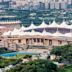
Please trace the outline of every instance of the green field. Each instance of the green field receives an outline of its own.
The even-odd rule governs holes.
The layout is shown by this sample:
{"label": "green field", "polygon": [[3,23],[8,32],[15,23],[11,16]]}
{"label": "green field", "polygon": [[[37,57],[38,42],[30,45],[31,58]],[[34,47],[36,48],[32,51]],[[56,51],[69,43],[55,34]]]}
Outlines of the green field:
{"label": "green field", "polygon": [[64,71],[65,69],[65,72],[72,72],[72,65],[70,66],[65,67]]}

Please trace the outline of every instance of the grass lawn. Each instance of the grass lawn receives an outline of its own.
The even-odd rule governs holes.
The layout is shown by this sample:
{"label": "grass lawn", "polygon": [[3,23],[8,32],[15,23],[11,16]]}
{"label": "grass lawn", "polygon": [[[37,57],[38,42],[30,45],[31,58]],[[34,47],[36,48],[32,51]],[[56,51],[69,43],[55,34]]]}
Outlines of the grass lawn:
{"label": "grass lawn", "polygon": [[13,59],[1,58],[0,61],[0,68],[3,68],[9,65],[15,65],[20,62],[21,62],[21,59]]}
{"label": "grass lawn", "polygon": [[33,56],[29,55],[21,54],[17,54],[16,56],[10,57],[0,57],[0,68],[2,68],[9,65],[14,65],[22,61],[23,58],[31,58]]}
{"label": "grass lawn", "polygon": [[65,67],[65,72],[72,72],[72,65],[70,66]]}

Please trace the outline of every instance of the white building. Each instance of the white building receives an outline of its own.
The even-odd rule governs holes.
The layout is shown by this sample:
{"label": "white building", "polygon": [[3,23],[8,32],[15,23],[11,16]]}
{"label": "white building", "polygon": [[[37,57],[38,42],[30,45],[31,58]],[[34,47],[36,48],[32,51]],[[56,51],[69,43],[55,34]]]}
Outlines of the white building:
{"label": "white building", "polygon": [[50,8],[53,9],[53,8],[60,9],[58,8],[66,9],[68,4],[71,4],[71,0],[48,0],[48,3],[50,3]]}
{"label": "white building", "polygon": [[61,9],[66,9],[68,4],[72,4],[72,0],[12,0],[11,5],[13,8],[18,7],[25,6],[29,6],[31,4],[33,6],[37,6],[35,5],[39,4],[39,2],[45,3],[45,8],[49,8],[49,3],[50,5],[51,10],[52,9],[57,8],[55,9],[63,8]]}
{"label": "white building", "polygon": [[11,5],[12,8],[15,8],[23,6],[28,5],[28,1],[26,0],[12,0]]}

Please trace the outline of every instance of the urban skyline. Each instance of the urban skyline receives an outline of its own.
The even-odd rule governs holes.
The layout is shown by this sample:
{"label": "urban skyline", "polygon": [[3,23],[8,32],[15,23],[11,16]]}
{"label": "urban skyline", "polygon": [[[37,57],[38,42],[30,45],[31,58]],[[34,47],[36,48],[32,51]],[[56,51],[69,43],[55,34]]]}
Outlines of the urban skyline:
{"label": "urban skyline", "polygon": [[29,9],[30,8],[37,9],[41,9],[39,8],[44,9],[45,8],[46,9],[50,9],[48,8],[52,9],[56,8],[57,9],[61,9],[59,8],[64,9],[65,9],[70,5],[72,5],[72,0],[0,0],[0,7],[4,7],[8,6],[10,8],[15,8],[13,9],[18,8]]}

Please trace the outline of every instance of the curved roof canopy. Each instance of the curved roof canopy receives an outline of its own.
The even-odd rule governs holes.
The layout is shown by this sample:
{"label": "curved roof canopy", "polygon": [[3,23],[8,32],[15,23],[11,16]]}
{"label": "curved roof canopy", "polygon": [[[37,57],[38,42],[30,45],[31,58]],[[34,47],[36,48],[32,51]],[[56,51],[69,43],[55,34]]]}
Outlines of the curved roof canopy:
{"label": "curved roof canopy", "polygon": [[21,31],[19,35],[20,36],[26,36],[31,35],[31,32],[25,32]]}
{"label": "curved roof canopy", "polygon": [[26,30],[26,27],[24,27],[23,24],[19,30],[22,31]]}
{"label": "curved roof canopy", "polygon": [[27,30],[32,29],[36,29],[38,27],[34,25],[32,21],[30,26],[25,29]]}
{"label": "curved roof canopy", "polygon": [[52,36],[52,34],[48,32],[46,32],[45,28],[42,33],[42,36],[47,35],[48,36]]}
{"label": "curved roof canopy", "polygon": [[44,19],[42,23],[42,24],[37,27],[40,28],[45,28],[49,26],[44,22]]}
{"label": "curved roof canopy", "polygon": [[11,31],[7,31],[9,32],[4,32],[2,36],[10,36],[11,35]]}
{"label": "curved roof canopy", "polygon": [[63,34],[58,31],[55,32],[57,33],[53,33],[53,36],[59,36],[57,37],[61,36],[64,36],[64,34]]}
{"label": "curved roof canopy", "polygon": [[13,35],[19,35],[19,33],[20,33],[18,29],[14,28],[14,29],[11,33],[11,35],[15,36]]}
{"label": "curved roof canopy", "polygon": [[67,28],[72,29],[72,24],[67,26],[69,27]]}
{"label": "curved roof canopy", "polygon": [[24,32],[23,36],[24,35],[28,35],[27,36],[31,35],[30,32]]}
{"label": "curved roof canopy", "polygon": [[30,35],[41,35],[41,33],[39,32],[37,32],[33,30],[30,32]]}
{"label": "curved roof canopy", "polygon": [[22,31],[20,31],[19,36],[22,36],[26,34]]}
{"label": "curved roof canopy", "polygon": [[48,27],[53,28],[58,28],[59,26],[54,20],[51,24],[50,23]]}
{"label": "curved roof canopy", "polygon": [[67,33],[66,32],[65,37],[72,37],[72,33]]}
{"label": "curved roof canopy", "polygon": [[69,26],[69,24],[68,26],[64,20],[59,26],[59,28],[68,28]]}
{"label": "curved roof canopy", "polygon": [[37,26],[34,25],[32,21],[31,25],[29,27],[25,27],[22,25],[23,26],[19,29],[23,31],[26,30],[30,30],[40,28],[61,28],[72,29],[72,25],[67,25],[65,21],[63,21],[60,25],[58,24],[54,21],[50,24],[48,25],[43,21],[41,25]]}

